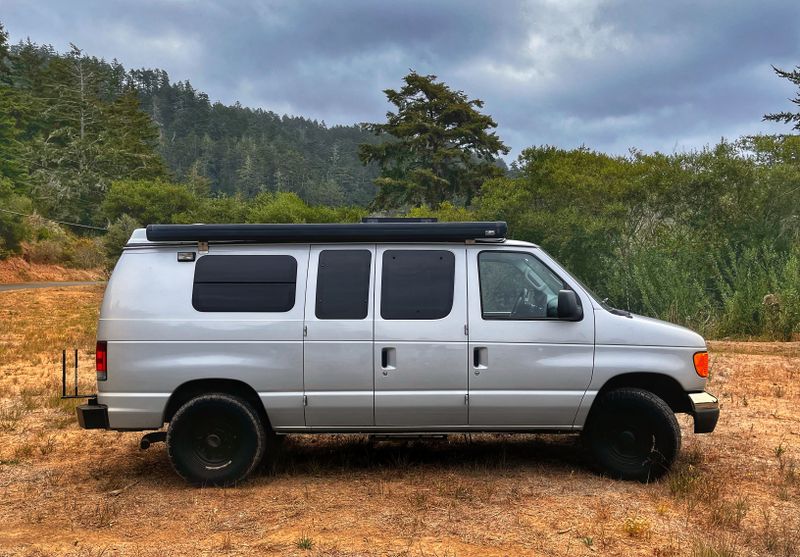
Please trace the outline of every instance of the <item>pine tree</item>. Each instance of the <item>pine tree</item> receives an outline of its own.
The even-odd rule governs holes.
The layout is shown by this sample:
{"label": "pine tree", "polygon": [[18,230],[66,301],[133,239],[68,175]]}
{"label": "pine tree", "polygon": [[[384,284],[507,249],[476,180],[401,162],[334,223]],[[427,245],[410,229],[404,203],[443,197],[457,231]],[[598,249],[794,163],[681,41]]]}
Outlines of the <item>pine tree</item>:
{"label": "pine tree", "polygon": [[[800,131],[800,112],[795,113],[787,111],[767,114],[763,116],[763,121],[771,121],[780,122],[786,124],[793,123],[793,130]],[[778,76],[789,81],[799,88],[795,98],[789,100],[795,105],[800,106],[800,66],[796,66],[795,70],[791,71],[785,71],[772,66],[773,69]]]}
{"label": "pine tree", "polygon": [[396,107],[396,112],[387,112],[387,123],[365,124],[365,128],[385,140],[375,144],[361,144],[360,157],[365,164],[374,162],[380,166],[381,175],[375,182],[379,189],[375,204],[380,208],[397,208],[405,206],[426,204],[436,206],[445,201],[453,201],[468,206],[484,180],[503,174],[493,163],[499,153],[507,153],[508,149],[492,130],[497,126],[492,118],[479,112],[484,103],[477,99],[470,100],[463,92],[452,90],[433,75],[420,75],[413,71],[404,78],[405,85],[398,91],[388,89],[384,91],[390,103]]}
{"label": "pine tree", "polygon": [[30,201],[25,195],[27,188],[27,173],[23,158],[23,145],[21,141],[23,134],[29,103],[25,102],[26,94],[12,88],[12,64],[7,40],[8,35],[0,23],[0,210],[0,258],[8,251],[17,250],[26,230],[21,215],[30,211]]}
{"label": "pine tree", "polygon": [[130,179],[157,178],[165,175],[165,168],[156,150],[158,134],[148,115],[140,110],[136,94],[131,91],[116,95],[116,87],[108,86],[117,80],[112,66],[86,55],[73,45],[69,54],[49,60],[39,97],[45,106],[44,129],[30,142],[29,155],[33,193],[37,204],[48,217],[87,223],[97,219],[96,210],[112,180],[121,178]]}

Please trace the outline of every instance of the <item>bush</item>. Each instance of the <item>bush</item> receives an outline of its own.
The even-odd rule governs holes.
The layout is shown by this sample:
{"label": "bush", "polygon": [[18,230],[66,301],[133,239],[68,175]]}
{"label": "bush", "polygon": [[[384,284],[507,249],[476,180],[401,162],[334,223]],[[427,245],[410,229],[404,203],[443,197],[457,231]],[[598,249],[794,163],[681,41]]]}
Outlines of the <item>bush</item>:
{"label": "bush", "polygon": [[[21,242],[30,235],[25,218],[12,213],[0,212],[0,258],[10,254],[18,252],[21,248]],[[9,182],[0,177],[0,206],[10,211],[27,214],[31,211],[31,201],[26,197],[13,194]]]}
{"label": "bush", "polygon": [[29,243],[25,241],[22,245],[23,258],[30,263],[43,264],[64,264],[66,261],[66,246],[64,241],[52,239],[46,239]]}
{"label": "bush", "polygon": [[722,300],[722,311],[718,331],[719,335],[744,335],[777,338],[789,340],[795,332],[800,331],[800,248],[795,247],[788,255],[782,255],[769,248],[747,248],[739,254],[732,253],[721,266],[718,285]]}
{"label": "bush", "polygon": [[80,269],[92,269],[106,267],[106,256],[103,239],[99,238],[76,238],[69,247],[68,266]]}
{"label": "bush", "polygon": [[169,223],[173,221],[173,215],[187,212],[195,206],[197,199],[186,186],[157,180],[124,180],[113,182],[110,187],[103,203],[101,209],[106,218],[113,222],[126,215],[141,223],[147,224],[156,223]]}
{"label": "bush", "polygon": [[608,295],[610,304],[690,327],[702,333],[710,331],[716,321],[718,304],[703,279],[713,270],[713,264],[704,254],[703,243],[689,234],[672,231],[659,233],[651,242],[636,244],[624,253],[603,261],[602,266],[606,271],[603,288],[604,294]]}
{"label": "bush", "polygon": [[106,257],[102,239],[98,238],[76,237],[62,231],[59,233],[55,233],[44,239],[22,243],[23,258],[30,263],[59,265],[82,269],[93,269],[104,267],[106,263]]}
{"label": "bush", "polygon": [[135,219],[125,214],[120,217],[112,224],[110,225],[107,233],[103,240],[107,261],[108,268],[113,268],[122,252],[124,247],[134,230],[141,226]]}
{"label": "bush", "polygon": [[786,340],[791,340],[793,333],[800,332],[800,247],[796,247],[784,263],[782,271],[778,276],[777,288],[779,292],[778,301],[778,313],[772,333],[778,335]]}
{"label": "bush", "polygon": [[464,207],[456,206],[449,202],[443,202],[435,209],[424,205],[413,208],[409,211],[408,216],[417,218],[426,217],[431,217],[443,222],[464,221],[471,221],[478,220],[474,211]]}
{"label": "bush", "polygon": [[220,197],[212,197],[198,198],[194,206],[188,211],[173,215],[173,222],[186,224],[197,223],[239,223],[244,222],[247,212],[247,203],[239,197],[218,196]]}
{"label": "bush", "polygon": [[333,207],[308,205],[294,193],[279,192],[277,193],[262,193],[254,198],[247,212],[246,218],[247,222],[258,223],[295,223],[356,222],[368,213],[364,209],[355,207]]}

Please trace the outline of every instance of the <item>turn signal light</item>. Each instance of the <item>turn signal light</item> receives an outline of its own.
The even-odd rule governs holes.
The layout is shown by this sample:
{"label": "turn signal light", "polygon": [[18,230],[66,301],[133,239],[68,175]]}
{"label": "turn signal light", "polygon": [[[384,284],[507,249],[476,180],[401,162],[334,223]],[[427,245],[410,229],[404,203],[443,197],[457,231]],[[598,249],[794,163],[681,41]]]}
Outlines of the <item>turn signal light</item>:
{"label": "turn signal light", "polygon": [[107,380],[107,341],[97,341],[96,348],[96,363],[97,381],[103,381]]}
{"label": "turn signal light", "polygon": [[709,359],[708,352],[698,352],[693,355],[694,366],[697,374],[702,377],[707,378],[709,374]]}

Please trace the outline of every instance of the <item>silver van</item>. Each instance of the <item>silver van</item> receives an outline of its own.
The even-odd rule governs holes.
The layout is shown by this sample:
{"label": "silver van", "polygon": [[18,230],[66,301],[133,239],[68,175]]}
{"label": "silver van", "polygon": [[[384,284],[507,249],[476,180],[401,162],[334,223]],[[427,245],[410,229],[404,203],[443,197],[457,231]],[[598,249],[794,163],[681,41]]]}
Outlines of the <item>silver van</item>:
{"label": "silver van", "polygon": [[537,245],[507,239],[505,222],[438,223],[378,220],[354,224],[155,225],[134,231],[108,283],[100,314],[97,348],[97,395],[76,410],[81,427],[120,430],[161,430],[144,436],[142,447],[164,439],[175,472],[195,484],[231,485],[250,475],[280,436],[296,433],[352,433],[390,435],[496,432],[581,433],[600,472],[616,478],[648,481],[668,471],[680,448],[681,432],[674,413],[692,414],[695,433],[713,432],[719,415],[717,399],[704,391],[709,370],[705,339],[690,330],[606,306]]}

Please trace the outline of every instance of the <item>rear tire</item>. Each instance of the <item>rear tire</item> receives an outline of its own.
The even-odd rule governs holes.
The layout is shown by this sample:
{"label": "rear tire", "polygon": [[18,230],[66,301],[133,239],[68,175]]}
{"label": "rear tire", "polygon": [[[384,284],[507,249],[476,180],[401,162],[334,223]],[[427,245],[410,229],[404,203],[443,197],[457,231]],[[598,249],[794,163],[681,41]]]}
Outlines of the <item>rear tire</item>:
{"label": "rear tire", "polygon": [[193,398],[178,409],[169,425],[166,441],[169,458],[176,473],[189,482],[196,485],[230,486],[242,481],[260,464],[266,445],[266,433],[264,425],[255,410],[245,401],[237,397],[221,393],[211,393]]}
{"label": "rear tire", "polygon": [[675,414],[661,398],[646,390],[634,388],[621,388],[607,392],[595,403],[584,431],[584,437],[590,451],[601,473],[617,479],[645,482],[657,479],[668,471],[679,452],[681,441],[681,433]]}

